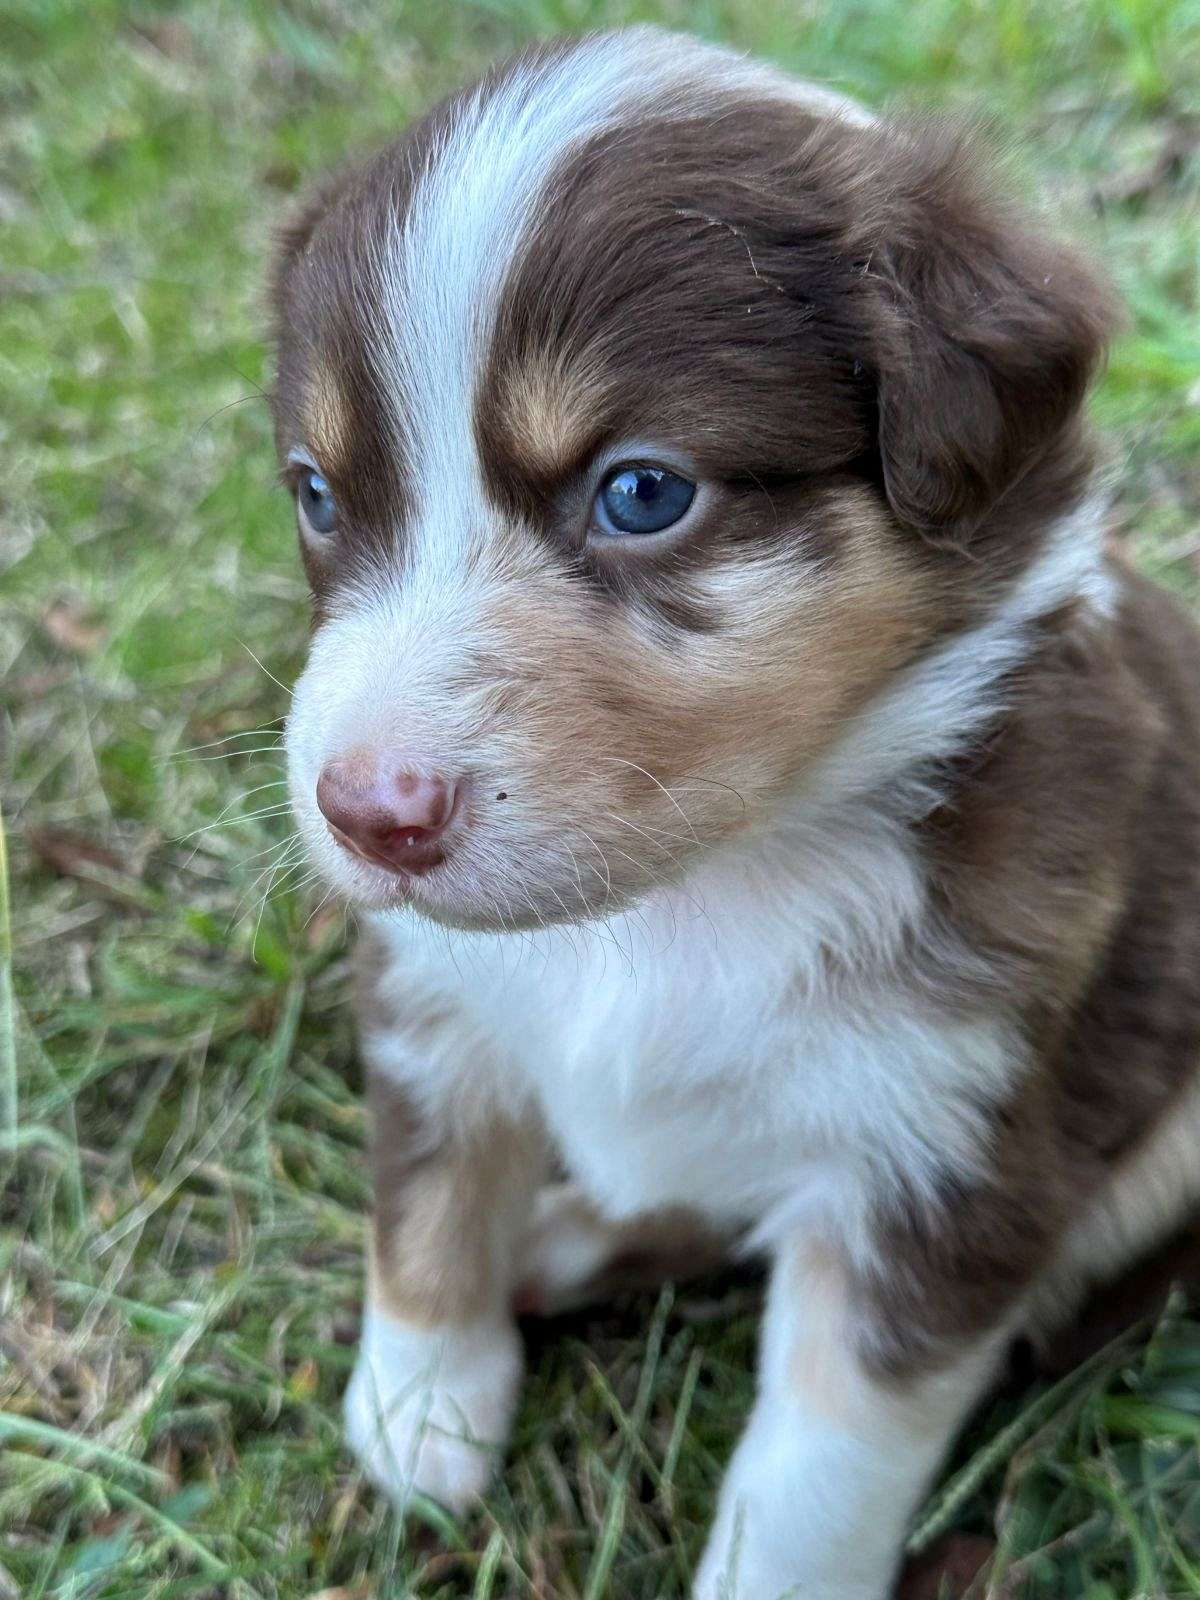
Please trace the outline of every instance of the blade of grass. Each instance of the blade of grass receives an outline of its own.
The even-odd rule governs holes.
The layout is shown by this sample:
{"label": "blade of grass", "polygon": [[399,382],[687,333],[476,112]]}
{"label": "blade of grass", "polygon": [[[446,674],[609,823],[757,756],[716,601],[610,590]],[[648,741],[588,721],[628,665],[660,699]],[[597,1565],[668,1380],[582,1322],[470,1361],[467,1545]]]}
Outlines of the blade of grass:
{"label": "blade of grass", "polygon": [[13,946],[12,941],[9,876],[6,836],[3,811],[0,807],[0,1136],[6,1148],[16,1141],[18,1117],[18,1098],[15,1011],[12,975]]}

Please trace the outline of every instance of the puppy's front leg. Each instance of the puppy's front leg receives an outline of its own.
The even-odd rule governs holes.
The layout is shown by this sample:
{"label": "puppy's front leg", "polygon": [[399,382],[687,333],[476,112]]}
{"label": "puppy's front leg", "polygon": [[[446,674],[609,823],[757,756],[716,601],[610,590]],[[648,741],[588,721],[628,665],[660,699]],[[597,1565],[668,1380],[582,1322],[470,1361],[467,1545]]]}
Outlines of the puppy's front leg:
{"label": "puppy's front leg", "polygon": [[854,1299],[850,1277],[835,1254],[792,1240],[776,1259],[764,1325],[758,1398],[723,1485],[716,1517],[693,1592],[699,1600],[886,1600],[899,1561],[906,1524],[965,1411],[983,1389],[1003,1342],[994,1334],[916,1379],[894,1381],[870,1370],[870,1329]]}
{"label": "puppy's front leg", "polygon": [[494,1118],[479,1126],[432,1129],[415,1116],[406,1093],[378,1075],[373,1079],[375,1212],[360,1354],[345,1400],[347,1438],[371,1478],[402,1506],[414,1488],[456,1511],[465,1510],[488,1485],[510,1426],[523,1364],[519,1335],[510,1309],[517,1240],[522,1236],[541,1167],[541,1142],[534,1132]]}

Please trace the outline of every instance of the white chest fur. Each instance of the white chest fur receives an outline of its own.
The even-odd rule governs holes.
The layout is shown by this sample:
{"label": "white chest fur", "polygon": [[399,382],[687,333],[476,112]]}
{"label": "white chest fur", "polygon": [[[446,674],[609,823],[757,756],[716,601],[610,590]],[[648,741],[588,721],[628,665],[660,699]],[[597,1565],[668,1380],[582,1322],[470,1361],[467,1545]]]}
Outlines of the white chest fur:
{"label": "white chest fur", "polygon": [[920,1189],[948,1166],[963,1171],[977,1161],[980,1103],[1004,1087],[1014,1064],[1003,1020],[940,1014],[894,980],[890,958],[896,939],[923,911],[924,877],[908,832],[885,815],[857,813],[808,835],[742,850],[682,889],[602,928],[548,930],[533,937],[450,935],[412,919],[379,924],[395,960],[395,1001],[447,1012],[450,1018],[433,1043],[414,1050],[402,1034],[365,1041],[373,1066],[401,1079],[436,1115],[489,1103],[538,1107],[570,1171],[602,1210],[616,1217],[671,1203],[692,1206],[723,1225],[751,1225],[764,1235],[809,1214],[853,1240],[870,1200],[901,1182]]}

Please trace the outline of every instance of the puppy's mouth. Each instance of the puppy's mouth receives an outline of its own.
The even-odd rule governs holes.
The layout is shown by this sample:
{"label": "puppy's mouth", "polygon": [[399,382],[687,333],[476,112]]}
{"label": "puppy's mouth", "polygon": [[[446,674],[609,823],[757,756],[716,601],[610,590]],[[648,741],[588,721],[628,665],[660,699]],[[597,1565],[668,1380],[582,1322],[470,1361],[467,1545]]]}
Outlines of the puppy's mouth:
{"label": "puppy's mouth", "polygon": [[325,867],[325,876],[349,904],[367,912],[389,912],[408,909],[445,926],[494,931],[511,922],[483,910],[490,897],[470,865],[471,852],[463,847],[463,841],[437,841],[421,848],[420,854],[414,854],[410,845],[403,865],[388,859],[385,855],[344,836],[339,837],[336,829],[327,826],[327,839],[337,846],[337,857]]}
{"label": "puppy's mouth", "polygon": [[311,837],[311,853],[341,898],[363,911],[385,913],[409,910],[444,927],[467,931],[494,933],[540,930],[554,924],[577,925],[604,921],[625,908],[659,878],[629,872],[633,859],[629,854],[598,857],[595,869],[581,859],[588,842],[552,832],[516,845],[510,836],[502,842],[464,808],[438,836],[424,841],[408,832],[390,848],[387,839],[355,838],[325,818]]}
{"label": "puppy's mouth", "polygon": [[402,864],[388,856],[386,845],[374,846],[358,842],[333,824],[327,823],[328,832],[337,844],[352,856],[369,865],[381,869],[399,880],[421,877],[444,864],[447,858],[447,848],[439,841],[419,841],[410,834],[401,836],[407,854]]}
{"label": "puppy's mouth", "polygon": [[[344,854],[341,870],[328,874],[346,900],[365,911],[387,912],[408,909],[445,927],[481,932],[510,931],[526,922],[524,911],[538,903],[536,888],[524,888],[525,909],[513,909],[503,904],[510,898],[487,881],[472,863],[470,850],[442,845],[431,846],[427,855],[399,867],[347,841],[337,840],[333,830],[328,830]],[[560,910],[556,919],[540,911],[528,915],[528,926],[545,926],[549,920],[566,920]],[[586,920],[590,908],[579,906],[578,917]]]}

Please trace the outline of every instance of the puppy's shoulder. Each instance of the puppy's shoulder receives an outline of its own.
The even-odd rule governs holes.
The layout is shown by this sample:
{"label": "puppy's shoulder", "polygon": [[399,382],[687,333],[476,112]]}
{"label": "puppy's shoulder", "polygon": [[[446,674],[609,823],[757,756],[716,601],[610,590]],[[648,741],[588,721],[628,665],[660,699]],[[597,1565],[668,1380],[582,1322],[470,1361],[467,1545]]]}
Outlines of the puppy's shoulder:
{"label": "puppy's shoulder", "polygon": [[1190,863],[1200,863],[1200,633],[1182,608],[1160,588],[1110,557],[1111,586],[1105,607],[1082,601],[1066,604],[1039,622],[1033,651],[1009,679],[1004,710],[986,739],[959,765],[947,803],[930,821],[935,886],[945,908],[976,948],[993,954],[1060,1007],[1087,987],[1119,924],[1143,913],[1148,886],[1173,873],[1182,884],[1177,915],[1193,919],[1200,890]]}

